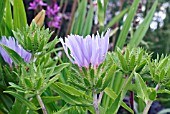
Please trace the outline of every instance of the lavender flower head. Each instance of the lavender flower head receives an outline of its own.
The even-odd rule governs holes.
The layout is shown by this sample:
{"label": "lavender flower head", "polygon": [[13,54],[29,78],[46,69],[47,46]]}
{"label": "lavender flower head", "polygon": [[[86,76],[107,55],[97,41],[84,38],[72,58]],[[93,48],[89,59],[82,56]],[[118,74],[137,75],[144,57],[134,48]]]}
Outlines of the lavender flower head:
{"label": "lavender flower head", "polygon": [[[16,40],[12,37],[10,37],[7,39],[4,35],[0,41],[0,43],[15,51],[17,53],[23,58],[26,63],[28,63],[30,61],[31,57],[31,53],[28,52],[23,49],[19,43],[18,45],[18,41],[14,41]],[[13,61],[12,60],[6,51],[1,47],[0,48],[0,53],[5,61],[6,62],[12,67],[12,63]]]}
{"label": "lavender flower head", "polygon": [[28,9],[32,10],[36,10],[38,7],[39,6],[46,6],[48,5],[41,0],[32,0],[34,1],[29,4],[30,5]]}
{"label": "lavender flower head", "polygon": [[58,3],[55,3],[51,6],[47,6],[46,14],[49,19],[48,26],[51,27],[57,28],[60,29],[61,16],[58,16],[57,13],[59,12],[60,8],[57,4]]}
{"label": "lavender flower head", "polygon": [[[82,37],[84,36],[72,35],[71,35],[66,38],[65,39],[65,43],[61,37],[60,40],[63,46],[65,52],[67,56],[73,64],[77,64],[79,67],[83,67],[88,68],[90,64],[91,64],[93,68],[96,68],[105,60],[108,49],[109,41],[109,36],[110,30],[107,30],[106,34],[104,36],[102,32],[101,38],[99,34],[95,35],[97,36],[92,35],[92,36],[89,35],[84,38]],[[68,50],[70,50],[70,54],[69,55]]]}

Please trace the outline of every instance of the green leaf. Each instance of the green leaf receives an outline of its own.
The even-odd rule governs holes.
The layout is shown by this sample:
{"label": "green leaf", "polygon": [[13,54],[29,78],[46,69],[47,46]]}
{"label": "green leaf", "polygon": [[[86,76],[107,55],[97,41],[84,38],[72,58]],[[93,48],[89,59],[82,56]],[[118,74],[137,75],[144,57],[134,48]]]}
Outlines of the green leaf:
{"label": "green leaf", "polygon": [[24,81],[27,87],[27,88],[32,89],[33,89],[33,86],[30,80],[31,79],[25,78],[24,77]]}
{"label": "green leaf", "polygon": [[3,48],[8,54],[13,61],[18,65],[22,64],[26,65],[26,64],[23,58],[17,53],[13,50],[2,44],[0,44],[0,46],[4,47]]}
{"label": "green leaf", "polygon": [[[85,96],[84,94],[72,87],[64,84],[61,85],[63,86],[58,86],[59,83],[57,81],[57,84],[56,84],[56,83],[51,86],[51,89],[58,93],[64,101],[68,102],[69,104],[76,105],[86,106],[90,106],[93,104],[91,104],[92,102],[92,98],[89,102],[89,100],[84,98]],[[70,92],[72,93],[69,93]]]}
{"label": "green leaf", "polygon": [[167,57],[163,59],[159,64],[158,68],[157,69],[161,70],[162,69],[166,66],[169,60],[169,58]]}
{"label": "green leaf", "polygon": [[15,101],[12,107],[12,109],[9,114],[16,114],[17,111],[17,114],[26,114],[27,110],[28,110],[25,104],[17,99],[15,99]]}
{"label": "green leaf", "polygon": [[122,101],[121,106],[131,113],[132,114],[134,114],[133,110],[128,106],[126,105],[127,104]]}
{"label": "green leaf", "polygon": [[48,78],[48,83],[39,90],[41,90],[40,93],[41,91],[40,95],[42,93],[52,84],[59,78],[59,74],[56,75],[52,78],[49,80]]}
{"label": "green leaf", "polygon": [[144,51],[142,49],[138,55],[137,64],[139,64],[141,62],[143,54]]}
{"label": "green leaf", "polygon": [[13,101],[11,97],[6,94],[2,93],[0,93],[1,104],[2,103],[3,103],[5,107],[9,110],[11,110],[13,103]]}
{"label": "green leaf", "polygon": [[145,66],[147,62],[145,60],[143,61],[137,66],[136,71],[137,73],[141,72],[144,67]]}
{"label": "green leaf", "polygon": [[159,82],[165,81],[164,80],[165,74],[166,74],[164,69],[162,69],[159,76]]}
{"label": "green leaf", "polygon": [[65,114],[70,110],[74,108],[72,106],[69,106],[69,107],[65,105],[66,106],[63,106],[59,111],[52,113],[55,114]]}
{"label": "green leaf", "polygon": [[[126,79],[124,83],[125,83],[123,87],[122,86],[122,91],[118,96],[113,104],[112,103],[110,107],[107,111],[108,113],[107,114],[111,113],[112,110],[112,113],[118,113],[117,112],[126,94],[130,87],[134,74],[134,73],[136,69],[136,66],[130,75],[130,77]],[[114,112],[113,111],[114,109]]]}
{"label": "green leaf", "polygon": [[144,101],[145,101],[146,104],[149,99],[148,95],[147,88],[146,84],[138,73],[135,73],[135,77],[136,83],[135,81],[136,86],[137,90],[136,88],[137,94],[138,98],[139,97]]}
{"label": "green leaf", "polygon": [[23,0],[14,0],[13,10],[13,14],[14,16],[13,15],[14,19],[13,17],[14,21],[13,19],[14,25],[14,30],[17,30],[17,28],[21,30],[22,29],[24,28],[22,27],[26,27],[27,23],[27,21],[26,14],[23,2]]}
{"label": "green leaf", "polygon": [[117,52],[118,54],[119,59],[121,64],[122,70],[126,71],[124,72],[128,71],[128,66],[127,61],[124,57],[120,52]]}
{"label": "green leaf", "polygon": [[[113,90],[110,90],[112,89],[107,87],[104,91],[111,99],[112,97],[113,103],[118,96]],[[132,109],[129,107],[122,101],[121,106],[133,114],[134,113]]]}
{"label": "green leaf", "polygon": [[117,66],[114,64],[113,64],[109,70],[107,74],[108,75],[105,75],[102,89],[105,89],[108,85],[110,82],[110,81],[113,77],[116,71]]}
{"label": "green leaf", "polygon": [[95,74],[94,73],[94,69],[91,69],[90,72],[90,77],[92,82],[93,82]]}
{"label": "green leaf", "polygon": [[86,0],[82,0],[80,4],[79,5],[74,18],[72,26],[71,33],[76,34],[82,35],[83,31],[82,33],[85,18],[86,13],[87,1]]}
{"label": "green leaf", "polygon": [[76,89],[68,85],[58,82],[55,83],[57,87],[58,86],[61,90],[62,89],[72,95],[77,96],[84,96],[85,95],[85,91],[83,94],[83,92]]}
{"label": "green leaf", "polygon": [[5,21],[6,25],[5,30],[5,35],[8,36],[12,36],[13,22],[12,16],[11,7],[10,0],[7,0],[6,3],[6,10]]}
{"label": "green leaf", "polygon": [[139,45],[139,44],[143,38],[147,31],[149,27],[150,23],[152,20],[152,18],[156,9],[157,3],[158,5],[158,0],[155,0],[155,1],[151,9],[147,14],[147,15],[142,23],[141,23],[131,39],[129,43],[129,46],[130,48],[135,47],[138,45]]}
{"label": "green leaf", "polygon": [[37,82],[36,88],[37,90],[40,89],[43,83],[43,79],[41,78],[39,78]]}
{"label": "green leaf", "polygon": [[120,93],[116,99],[115,99],[114,103],[111,104],[111,105],[107,110],[105,114],[116,114],[116,113],[118,109],[119,104],[120,104],[121,99],[121,95]]}
{"label": "green leaf", "polygon": [[4,91],[4,93],[7,93],[12,95],[13,96],[21,102],[27,106],[31,109],[34,110],[38,110],[38,108],[31,102],[26,99],[22,96],[15,92],[9,91]]}
{"label": "green leaf", "polygon": [[166,89],[162,90],[159,89],[157,92],[157,93],[161,93],[162,94],[163,93],[170,94],[170,90]]}
{"label": "green leaf", "polygon": [[71,64],[67,63],[63,63],[55,67],[53,72],[52,75],[56,75],[57,74],[66,67],[67,67]]}
{"label": "green leaf", "polygon": [[61,97],[59,96],[42,96],[42,99],[45,104],[58,101],[59,100],[61,100]]}
{"label": "green leaf", "polygon": [[98,19],[100,27],[104,27],[104,21],[105,17],[104,6],[102,4],[101,0],[97,0],[97,8],[98,10],[97,11]]}
{"label": "green leaf", "polygon": [[110,88],[108,87],[104,89],[104,91],[113,101],[114,103],[114,101],[117,97],[118,95]]}
{"label": "green leaf", "polygon": [[148,91],[148,95],[150,100],[154,101],[156,98],[157,94],[155,88],[149,88]]}
{"label": "green leaf", "polygon": [[10,87],[9,85],[10,88],[14,88],[18,90],[23,90],[23,88],[18,85],[14,84],[16,83],[9,82]]}
{"label": "green leaf", "polygon": [[4,15],[5,9],[5,5],[6,7],[5,3],[6,5],[6,0],[0,0],[0,26]]}
{"label": "green leaf", "polygon": [[133,70],[135,67],[135,62],[136,64],[135,59],[136,61],[135,55],[133,55],[130,60],[130,61],[129,65],[130,63],[129,67],[131,67],[128,69]]}
{"label": "green leaf", "polygon": [[81,35],[85,36],[90,34],[92,27],[93,18],[94,14],[93,4],[91,2],[90,6],[90,10],[89,8],[88,14],[86,20],[84,24],[83,31],[82,30],[83,34]]}
{"label": "green leaf", "polygon": [[118,38],[118,40],[116,44],[116,47],[118,47],[122,49],[124,45],[126,38],[128,34],[129,30],[131,26],[131,24],[133,20],[137,10],[139,2],[141,1],[139,0],[135,0],[130,8],[129,13],[128,11],[128,15],[123,25],[123,27],[120,34]]}
{"label": "green leaf", "polygon": [[109,22],[106,26],[105,29],[106,32],[107,30],[107,29],[111,27],[115,24],[120,21],[120,20],[128,10],[128,8],[127,8],[123,10],[110,21]]}

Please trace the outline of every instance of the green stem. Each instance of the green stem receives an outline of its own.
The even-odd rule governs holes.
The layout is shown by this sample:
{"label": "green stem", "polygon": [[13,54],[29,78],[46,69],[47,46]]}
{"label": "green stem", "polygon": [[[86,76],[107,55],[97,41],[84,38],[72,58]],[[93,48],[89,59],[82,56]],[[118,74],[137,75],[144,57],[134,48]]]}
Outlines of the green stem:
{"label": "green stem", "polygon": [[[153,102],[154,101],[148,100],[144,110],[143,113],[144,114],[148,114],[148,112]],[[155,88],[155,89],[157,92],[160,86],[158,83]]]}
{"label": "green stem", "polygon": [[43,114],[47,114],[47,112],[43,102],[39,94],[37,94],[37,98],[43,112]]}

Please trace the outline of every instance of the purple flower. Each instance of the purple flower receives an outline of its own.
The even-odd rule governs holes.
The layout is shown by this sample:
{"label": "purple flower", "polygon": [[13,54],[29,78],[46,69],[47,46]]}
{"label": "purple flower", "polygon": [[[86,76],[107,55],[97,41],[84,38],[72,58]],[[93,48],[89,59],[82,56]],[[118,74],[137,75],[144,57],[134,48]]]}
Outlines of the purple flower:
{"label": "purple flower", "polygon": [[[23,49],[19,43],[18,45],[18,41],[14,41],[16,40],[12,37],[10,37],[7,39],[4,35],[0,41],[0,43],[15,51],[17,53],[23,58],[26,63],[28,63],[30,61],[31,57],[31,53],[28,52]],[[12,67],[12,63],[13,61],[12,60],[6,51],[1,47],[0,48],[0,53],[5,61],[6,62]]]}
{"label": "purple flower", "polygon": [[29,8],[27,8],[31,10],[35,10],[39,7],[37,6],[46,6],[48,5],[41,0],[33,0],[33,2],[31,2]]}
{"label": "purple flower", "polygon": [[50,18],[52,19],[48,22],[48,26],[51,27],[57,28],[60,29],[60,27],[61,17],[59,16],[55,16],[54,18]]}
{"label": "purple flower", "polygon": [[58,16],[57,13],[59,12],[60,8],[56,3],[54,5],[50,6],[47,7],[46,14],[47,15],[49,19],[48,26],[51,27],[57,28],[60,29],[61,16]]}
{"label": "purple flower", "polygon": [[[97,67],[105,60],[108,49],[109,41],[109,35],[110,31],[109,29],[103,37],[103,32],[100,38],[100,36],[98,33],[96,36],[92,35],[92,37],[89,35],[84,38],[82,37],[84,36],[72,35],[68,36],[68,38],[65,38],[65,43],[61,37],[60,40],[63,46],[65,52],[67,56],[73,64],[77,64],[80,67],[84,67],[88,68],[90,64],[95,68]],[[70,54],[69,55],[68,50],[70,50]]]}
{"label": "purple flower", "polygon": [[56,3],[52,6],[48,6],[47,9],[46,13],[48,17],[53,16],[57,15],[55,14],[59,12],[60,8]]}

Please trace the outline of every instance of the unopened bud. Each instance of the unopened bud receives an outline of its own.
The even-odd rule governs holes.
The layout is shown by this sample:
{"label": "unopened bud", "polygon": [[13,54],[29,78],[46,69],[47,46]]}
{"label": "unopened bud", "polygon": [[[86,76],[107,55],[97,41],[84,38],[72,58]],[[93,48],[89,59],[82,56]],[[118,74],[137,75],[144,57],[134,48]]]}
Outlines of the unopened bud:
{"label": "unopened bud", "polygon": [[42,27],[44,22],[45,16],[45,10],[42,9],[35,17],[32,21],[30,25],[30,28],[32,26],[33,22],[34,21],[38,26]]}

